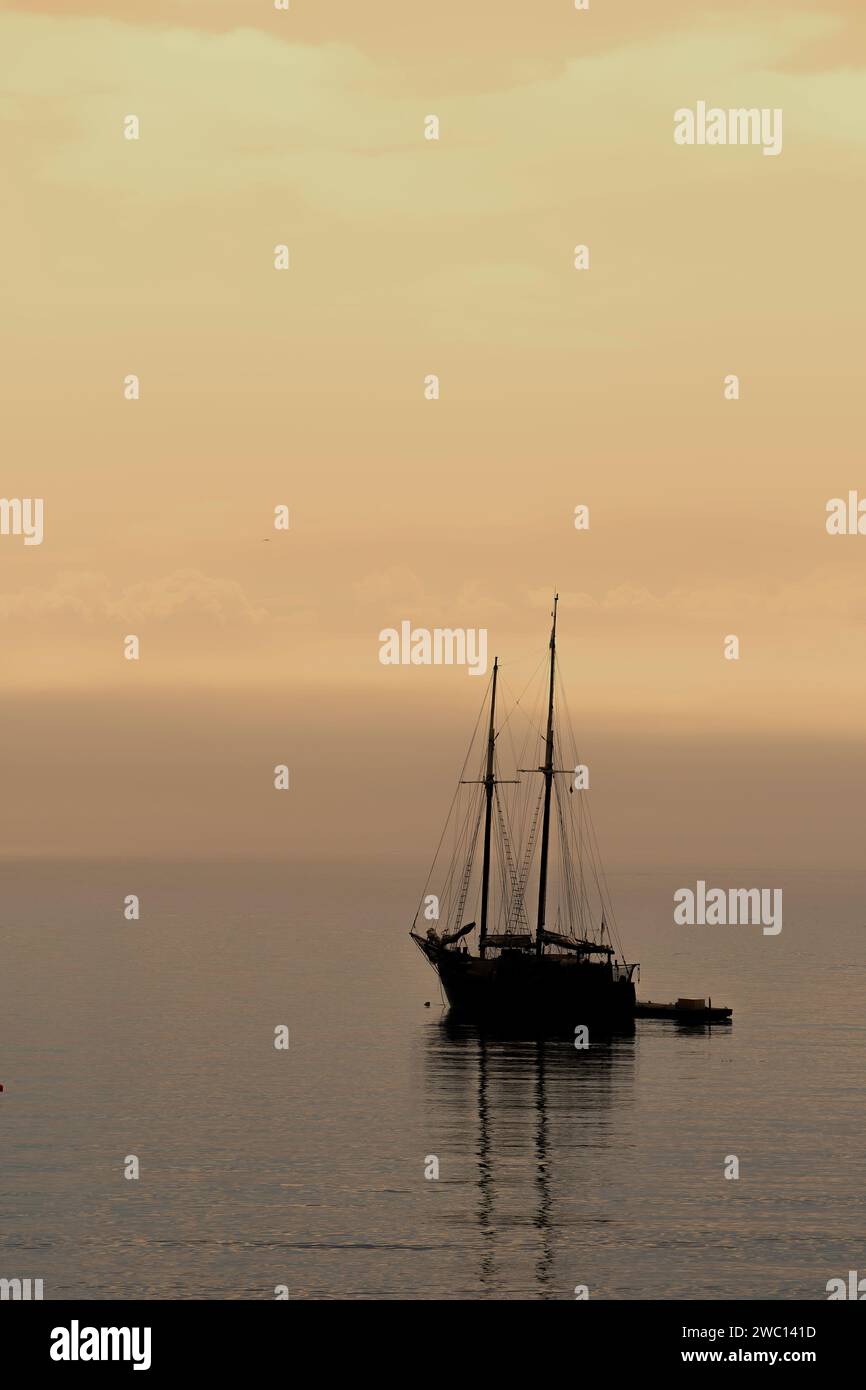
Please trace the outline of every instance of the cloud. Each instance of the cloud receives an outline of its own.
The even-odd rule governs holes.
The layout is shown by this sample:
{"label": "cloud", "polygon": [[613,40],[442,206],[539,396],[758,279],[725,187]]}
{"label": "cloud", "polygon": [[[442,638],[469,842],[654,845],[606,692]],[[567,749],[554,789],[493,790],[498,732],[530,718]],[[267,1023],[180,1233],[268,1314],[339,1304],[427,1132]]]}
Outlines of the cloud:
{"label": "cloud", "polygon": [[[762,15],[754,0],[683,0],[657,0],[645,5],[595,5],[590,14],[577,14],[568,0],[558,5],[538,7],[528,25],[524,7],[503,5],[500,0],[438,0],[431,12],[402,0],[328,0],[292,0],[289,12],[276,13],[271,0],[143,0],[137,6],[117,0],[5,0],[5,10],[56,21],[103,20],[120,27],[173,32],[180,30],[219,35],[242,29],[255,30],[282,44],[343,42],[369,54],[380,63],[398,65],[411,86],[413,73],[426,64],[435,64],[438,82],[460,79],[476,91],[493,77],[524,80],[525,74],[559,68],[570,53],[593,54],[675,31],[701,29],[723,32]],[[864,15],[855,0],[785,0],[785,18],[822,20],[824,32],[814,44],[804,44],[796,59],[801,71],[848,67],[862,40]],[[769,8],[765,23],[778,25],[779,17]]]}
{"label": "cloud", "polygon": [[356,601],[363,604],[372,603],[381,604],[416,605],[424,602],[426,597],[425,586],[416,574],[406,567],[393,567],[387,570],[368,575],[356,581],[352,587],[352,594]]}
{"label": "cloud", "polygon": [[[826,43],[841,21],[819,11],[791,11],[771,25],[743,12],[725,25],[695,23],[671,36],[658,30],[665,15],[652,5],[652,34],[620,33],[618,43],[602,53],[575,43],[556,64],[529,75],[506,68],[495,83],[444,98],[435,81],[420,92],[374,54],[355,47],[350,29],[332,21],[328,42],[280,41],[271,14],[261,27],[162,27],[139,22],[138,26],[70,16],[48,19],[31,12],[0,16],[0,42],[10,58],[4,111],[18,131],[11,157],[18,177],[113,193],[142,204],[188,197],[237,200],[239,189],[263,191],[299,206],[377,220],[388,211],[423,221],[439,203],[457,204],[465,217],[533,208],[545,215],[551,165],[566,160],[601,188],[657,188],[659,171],[640,156],[647,147],[670,153],[672,109],[701,96],[723,105],[782,105],[786,110],[786,152],[793,134],[866,140],[866,108],[858,99],[858,72],[810,80],[781,66],[813,42]],[[423,116],[440,99],[443,139],[434,149],[421,138]],[[133,111],[143,122],[140,142],[122,140],[121,119]],[[252,7],[222,7],[242,24]],[[669,19],[691,13],[671,9]]]}
{"label": "cloud", "polygon": [[[733,579],[723,584],[692,588],[678,587],[655,593],[647,587],[621,584],[597,596],[584,591],[559,591],[561,607],[588,614],[662,619],[718,617],[746,612],[769,619],[798,619],[813,617],[860,623],[866,615],[866,596],[859,585],[852,584],[850,575],[836,570],[824,570],[810,573],[790,582],[771,585],[759,590]],[[549,590],[535,589],[530,592],[529,599],[534,607],[549,602]]]}
{"label": "cloud", "polygon": [[13,594],[0,594],[0,617],[9,621],[72,619],[84,622],[162,622],[187,619],[208,619],[220,625],[260,625],[269,619],[267,610],[252,604],[237,581],[214,578],[194,569],[179,569],[161,578],[138,582],[115,593],[105,574],[81,571],[67,571],[60,574],[52,585],[44,589],[29,587]]}

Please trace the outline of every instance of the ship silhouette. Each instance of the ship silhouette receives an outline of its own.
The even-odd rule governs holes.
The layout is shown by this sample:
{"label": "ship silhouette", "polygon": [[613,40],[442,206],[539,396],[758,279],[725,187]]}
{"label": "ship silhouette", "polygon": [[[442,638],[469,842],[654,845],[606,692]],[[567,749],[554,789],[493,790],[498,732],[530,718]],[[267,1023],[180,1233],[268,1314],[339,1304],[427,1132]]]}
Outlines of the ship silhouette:
{"label": "ship silhouette", "polygon": [[[535,719],[530,711],[522,750],[505,769],[499,746],[524,698],[517,699],[501,724],[500,662],[496,659],[455,798],[409,935],[437,973],[455,1019],[554,1031],[593,1027],[595,1031],[633,1026],[634,1017],[661,1017],[691,1024],[730,1020],[731,1009],[707,1007],[705,1000],[681,999],[674,1004],[637,1004],[635,988],[641,966],[625,960],[590,811],[586,769],[579,759],[564,694],[558,684],[556,639],[558,595],[554,595],[548,655]],[[444,867],[444,885],[440,894],[428,893],[435,873]],[[464,774],[482,743],[476,778]],[[450,858],[442,865],[442,850],[449,828],[452,833]],[[470,902],[478,917],[464,922]],[[532,923],[527,904],[532,897],[536,905]],[[476,862],[479,838],[482,846],[480,871]]]}
{"label": "ship silhouette", "polygon": [[[497,719],[498,657],[494,663],[484,707],[488,707],[486,747],[479,778],[459,783],[479,790],[463,816],[455,817],[456,849],[445,876],[451,924],[418,929],[419,919],[432,900],[426,890],[411,930],[412,938],[437,972],[454,1014],[466,1018],[575,1027],[589,1023],[614,1025],[634,1018],[637,963],[627,963],[611,938],[614,922],[586,809],[584,789],[574,793],[575,767],[556,766],[563,745],[556,719],[556,635],[558,595],[554,596],[546,677],[546,727],[543,739],[543,762],[535,768],[516,768],[517,773],[541,775],[537,791],[528,793],[520,777],[505,779],[500,775]],[[475,857],[483,819],[482,861],[477,890],[480,901],[479,921],[461,921],[474,879]],[[557,901],[552,915],[551,842],[555,822],[558,845]],[[530,928],[526,902],[533,870],[537,873],[537,906],[534,929]],[[495,858],[499,898],[494,909],[492,885]],[[501,790],[506,786],[519,789],[507,801]]]}

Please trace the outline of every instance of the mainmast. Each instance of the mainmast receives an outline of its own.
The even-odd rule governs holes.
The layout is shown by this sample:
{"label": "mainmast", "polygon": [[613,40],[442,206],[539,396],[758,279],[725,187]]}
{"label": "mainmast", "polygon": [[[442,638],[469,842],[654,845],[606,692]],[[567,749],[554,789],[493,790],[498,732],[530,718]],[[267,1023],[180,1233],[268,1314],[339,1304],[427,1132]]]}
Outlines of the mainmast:
{"label": "mainmast", "polygon": [[488,913],[492,815],[495,780],[494,771],[495,727],[495,706],[498,665],[498,658],[495,657],[492,678],[490,716],[486,773],[484,781],[486,800],[482,879],[482,890],[479,941],[479,950],[481,958],[485,956]]}
{"label": "mainmast", "polygon": [[550,640],[550,676],[545,765],[538,770],[544,772],[545,784],[541,847],[537,926],[536,935],[536,954],[540,956],[542,952],[542,937],[545,921],[549,843],[551,796],[554,771],[553,764],[553,729],[556,619],[558,594],[554,594],[553,622]]}

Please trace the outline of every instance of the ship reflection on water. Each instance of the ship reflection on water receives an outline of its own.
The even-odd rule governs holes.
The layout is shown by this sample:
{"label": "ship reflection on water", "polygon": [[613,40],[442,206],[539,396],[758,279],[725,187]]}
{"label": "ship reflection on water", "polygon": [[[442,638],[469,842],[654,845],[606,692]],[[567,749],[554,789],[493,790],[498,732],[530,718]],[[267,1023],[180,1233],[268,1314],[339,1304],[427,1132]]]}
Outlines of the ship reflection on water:
{"label": "ship reflection on water", "polygon": [[463,1204],[458,1220],[476,1225],[477,1286],[490,1297],[574,1298],[577,1284],[592,1286],[592,1245],[607,1243],[626,1218],[616,1199],[623,1172],[623,1151],[618,1151],[616,1183],[610,1185],[607,1158],[613,1145],[630,1132],[635,1063],[634,1026],[594,1041],[587,1050],[576,1049],[572,1038],[500,1036],[449,1016],[427,1031],[424,1071],[428,1101],[441,1142],[442,1177],[459,1189],[454,1198]]}

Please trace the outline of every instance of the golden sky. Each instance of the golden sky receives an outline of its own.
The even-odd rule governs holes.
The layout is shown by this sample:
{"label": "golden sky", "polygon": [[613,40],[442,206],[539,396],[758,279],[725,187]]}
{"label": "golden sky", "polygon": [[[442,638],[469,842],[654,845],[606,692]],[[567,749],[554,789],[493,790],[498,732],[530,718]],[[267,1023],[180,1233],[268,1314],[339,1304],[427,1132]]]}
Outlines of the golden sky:
{"label": "golden sky", "polygon": [[[380,667],[377,632],[400,623],[488,628],[491,652],[533,664],[544,649],[551,589],[560,589],[563,668],[588,749],[606,748],[613,857],[637,863],[660,777],[681,794],[653,817],[652,854],[691,834],[697,799],[721,853],[747,853],[766,835],[780,854],[855,862],[866,684],[866,538],[826,535],[826,500],[866,486],[862,444],[866,12],[859,3],[697,3],[557,4],[293,2],[287,15],[265,0],[20,0],[0,12],[4,154],[3,496],[45,498],[44,544],[0,536],[5,853],[399,853],[428,857],[482,692],[461,670]],[[680,148],[672,142],[673,111],[696,104],[783,108],[784,149],[775,160],[750,147]],[[719,749],[743,749],[743,803],[708,804],[707,789],[731,762]],[[797,811],[799,759],[805,746],[823,810],[811,820]],[[268,768],[291,765],[290,806],[276,813]],[[140,635],[141,661],[123,660],[122,637]],[[740,636],[741,661],[723,660],[725,634]],[[292,529],[274,532],[273,508],[288,504]],[[575,244],[590,246],[590,271],[573,270]],[[273,270],[275,244],[289,245],[291,270]],[[123,399],[126,374],[140,375],[141,400]],[[590,506],[590,531],[574,531],[576,504]],[[741,400],[723,398],[727,373],[741,377]],[[441,399],[424,400],[426,374],[440,376]],[[440,117],[440,140],[422,138],[427,114]],[[127,114],[139,116],[140,140],[123,139]]]}

